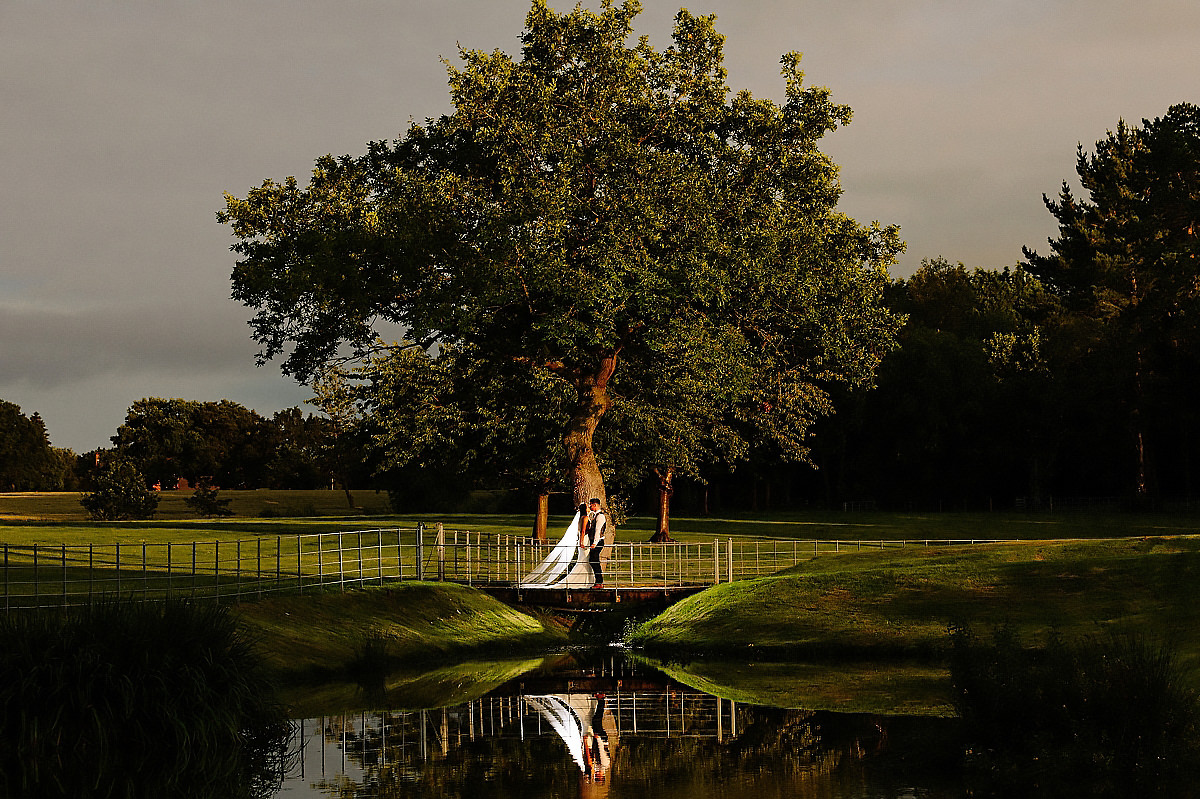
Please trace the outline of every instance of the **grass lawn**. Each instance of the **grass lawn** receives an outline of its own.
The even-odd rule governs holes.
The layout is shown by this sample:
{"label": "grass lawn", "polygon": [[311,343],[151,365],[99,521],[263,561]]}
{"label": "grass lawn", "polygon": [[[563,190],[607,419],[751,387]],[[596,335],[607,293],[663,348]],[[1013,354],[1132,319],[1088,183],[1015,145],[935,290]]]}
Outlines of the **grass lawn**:
{"label": "grass lawn", "polygon": [[[67,544],[229,540],[252,537],[340,531],[444,522],[448,530],[527,536],[532,528],[533,514],[391,514],[385,494],[368,491],[353,492],[355,507],[349,508],[343,491],[222,490],[221,497],[230,499],[235,516],[218,519],[197,519],[185,503],[191,491],[163,491],[155,520],[134,522],[90,522],[79,502],[79,492],[0,493],[0,542],[12,544]],[[767,515],[762,518],[672,518],[672,536],[684,542],[698,542],[727,537],[836,540],[1059,539],[1200,534],[1200,517],[1161,515],[1058,513],[905,513],[814,511]],[[617,531],[618,541],[642,541],[652,534],[656,521],[650,517],[631,517]],[[549,537],[557,538],[570,520],[566,517],[552,517]]]}

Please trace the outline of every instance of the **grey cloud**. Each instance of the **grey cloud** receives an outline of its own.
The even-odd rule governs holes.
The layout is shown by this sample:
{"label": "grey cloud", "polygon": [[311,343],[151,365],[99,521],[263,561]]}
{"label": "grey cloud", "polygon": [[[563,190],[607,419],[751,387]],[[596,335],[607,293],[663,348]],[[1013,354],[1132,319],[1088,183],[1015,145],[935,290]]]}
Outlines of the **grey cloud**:
{"label": "grey cloud", "polygon": [[218,309],[185,305],[150,305],[95,307],[76,310],[0,306],[0,371],[6,383],[20,380],[38,388],[56,388],[101,375],[151,373],[175,375],[217,373],[251,362],[255,349],[242,318]]}

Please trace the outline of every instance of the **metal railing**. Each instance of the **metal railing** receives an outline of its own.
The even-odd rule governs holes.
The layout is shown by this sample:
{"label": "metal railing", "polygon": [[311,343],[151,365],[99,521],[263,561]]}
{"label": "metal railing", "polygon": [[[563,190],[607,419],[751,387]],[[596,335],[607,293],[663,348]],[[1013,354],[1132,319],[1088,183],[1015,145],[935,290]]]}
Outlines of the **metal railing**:
{"label": "metal railing", "polygon": [[[545,557],[554,544],[520,536],[448,531],[440,524],[435,527],[392,528],[212,541],[70,545],[0,545],[2,594],[0,602],[5,611],[16,608],[81,606],[106,597],[165,598],[178,597],[237,599],[279,592],[309,592],[409,580],[439,580],[474,585],[515,585]],[[917,545],[982,543],[978,540],[932,541],[863,541],[717,538],[703,543],[616,543],[606,548],[605,585],[613,589],[709,585],[771,574],[797,565],[813,556]]]}

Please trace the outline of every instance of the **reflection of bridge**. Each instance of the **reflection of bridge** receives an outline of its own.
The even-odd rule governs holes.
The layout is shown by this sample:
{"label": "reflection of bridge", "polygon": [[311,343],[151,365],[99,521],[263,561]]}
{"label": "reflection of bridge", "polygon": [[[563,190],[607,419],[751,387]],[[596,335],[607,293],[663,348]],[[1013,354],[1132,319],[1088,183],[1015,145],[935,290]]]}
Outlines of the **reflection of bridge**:
{"label": "reflection of bridge", "polygon": [[[363,777],[379,766],[391,764],[392,768],[416,767],[428,761],[446,758],[456,749],[484,738],[526,741],[535,738],[555,737],[559,735],[528,695],[488,696],[454,707],[429,710],[373,712],[322,717],[294,722],[299,754],[288,777],[314,781],[342,775]],[[738,736],[738,706],[732,700],[723,700],[691,689],[659,687],[652,691],[650,682],[637,681],[636,686],[646,690],[619,690],[605,694],[617,735],[658,738],[705,738],[724,742]],[[598,687],[601,683],[580,683],[579,688]]]}

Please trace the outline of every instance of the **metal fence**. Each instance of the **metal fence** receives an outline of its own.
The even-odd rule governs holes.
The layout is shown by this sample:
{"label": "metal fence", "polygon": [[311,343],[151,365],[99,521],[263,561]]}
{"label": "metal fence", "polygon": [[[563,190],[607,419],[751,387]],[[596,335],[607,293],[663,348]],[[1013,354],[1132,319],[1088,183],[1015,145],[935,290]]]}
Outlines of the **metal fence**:
{"label": "metal fence", "polygon": [[[517,536],[445,530],[440,524],[435,527],[387,528],[221,541],[68,545],[2,545],[3,609],[83,606],[107,597],[164,598],[176,597],[237,599],[287,591],[300,593],[409,580],[441,580],[473,585],[514,585],[546,556],[554,544]],[[617,543],[606,548],[605,585],[611,589],[706,585],[772,574],[818,555],[916,545],[980,543],[976,541],[856,541],[715,539],[698,543]]]}

